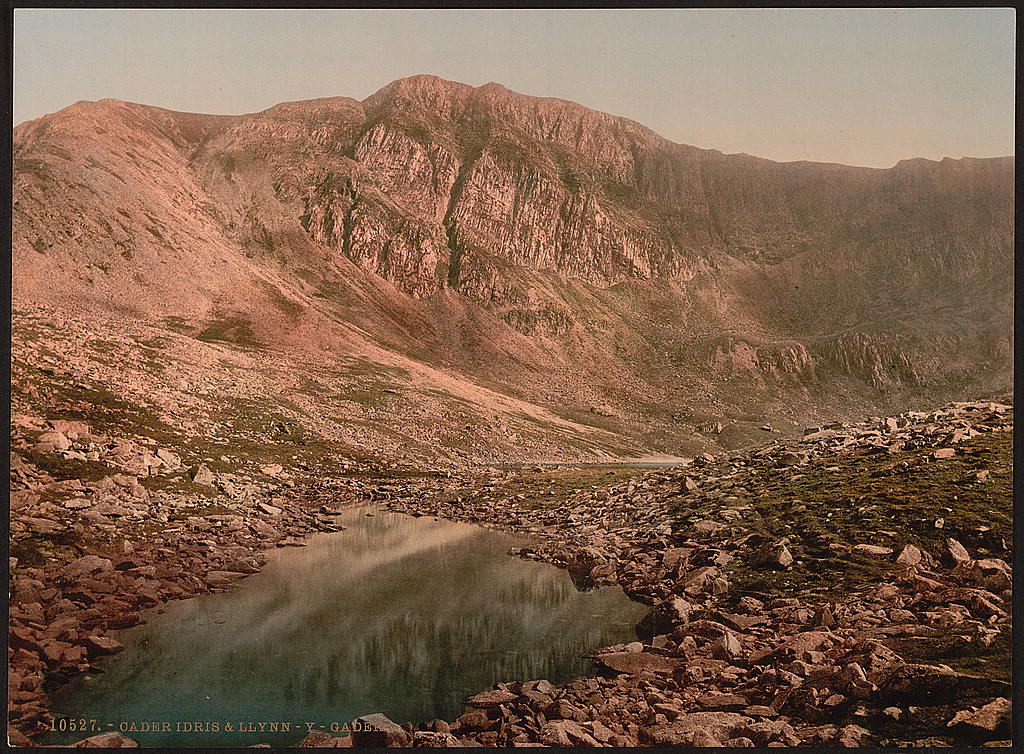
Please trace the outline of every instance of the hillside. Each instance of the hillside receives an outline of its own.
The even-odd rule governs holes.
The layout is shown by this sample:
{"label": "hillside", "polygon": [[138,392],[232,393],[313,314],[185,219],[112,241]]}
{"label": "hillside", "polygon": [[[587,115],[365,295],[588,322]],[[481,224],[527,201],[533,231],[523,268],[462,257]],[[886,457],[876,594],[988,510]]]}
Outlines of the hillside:
{"label": "hillside", "polygon": [[[493,83],[475,88],[425,75],[395,81],[362,102],[342,97],[289,103],[244,116],[196,115],[112,100],[82,102],[14,129],[14,306],[16,318],[36,305],[77,318],[101,333],[157,328],[174,341],[216,342],[254,363],[282,360],[298,365],[360,363],[371,391],[394,390],[398,396],[386,417],[363,417],[386,431],[398,427],[431,444],[410,416],[457,408],[482,435],[481,449],[461,448],[459,438],[439,442],[442,453],[496,460],[507,454],[541,460],[690,453],[751,443],[766,422],[783,434],[817,419],[890,411],[999,392],[1009,386],[1011,348],[1013,159],[907,160],[888,170],[808,163],[780,163],[675,144],[634,122],[562,100],[519,95]],[[278,384],[266,396],[311,427],[323,420]],[[548,439],[538,444],[503,436],[493,425],[510,423]]]}

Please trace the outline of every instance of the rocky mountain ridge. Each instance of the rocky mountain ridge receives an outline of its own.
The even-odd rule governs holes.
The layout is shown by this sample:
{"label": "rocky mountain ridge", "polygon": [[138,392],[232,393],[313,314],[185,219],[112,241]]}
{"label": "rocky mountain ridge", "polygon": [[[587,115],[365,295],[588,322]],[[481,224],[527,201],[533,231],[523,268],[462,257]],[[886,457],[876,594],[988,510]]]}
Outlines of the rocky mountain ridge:
{"label": "rocky mountain ridge", "polygon": [[522,96],[494,83],[475,88],[428,75],[396,80],[362,102],[344,97],[285,103],[251,115],[221,116],[180,113],[114,100],[83,102],[15,128],[14,303],[32,301],[82,312],[112,312],[151,321],[180,318],[196,333],[217,329],[244,348],[267,344],[350,355],[382,350],[449,371],[460,378],[559,411],[611,411],[617,430],[660,452],[708,440],[693,428],[703,420],[728,425],[730,409],[782,422],[813,420],[815,413],[882,411],[999,390],[1009,385],[1013,159],[907,160],[888,170],[807,163],[780,163],[675,144],[632,121],[563,100]]}

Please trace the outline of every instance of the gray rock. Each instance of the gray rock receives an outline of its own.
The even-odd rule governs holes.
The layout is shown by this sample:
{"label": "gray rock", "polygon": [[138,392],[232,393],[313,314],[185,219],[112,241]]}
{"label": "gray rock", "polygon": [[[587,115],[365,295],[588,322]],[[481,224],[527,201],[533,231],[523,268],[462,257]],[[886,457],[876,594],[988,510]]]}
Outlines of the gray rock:
{"label": "gray rock", "polygon": [[352,741],[353,747],[379,748],[408,747],[412,741],[412,737],[399,725],[379,712],[355,718],[358,725],[353,724]]}
{"label": "gray rock", "polygon": [[892,555],[893,549],[888,547],[866,544],[857,544],[852,548],[853,552],[876,557],[882,557]]}
{"label": "gray rock", "polygon": [[913,545],[907,544],[901,551],[895,560],[898,564],[906,566],[915,566],[921,563],[922,557],[922,553],[920,549]]}
{"label": "gray rock", "polygon": [[206,486],[213,486],[215,479],[215,477],[212,471],[204,464],[199,464],[192,472],[190,476],[194,483]]}

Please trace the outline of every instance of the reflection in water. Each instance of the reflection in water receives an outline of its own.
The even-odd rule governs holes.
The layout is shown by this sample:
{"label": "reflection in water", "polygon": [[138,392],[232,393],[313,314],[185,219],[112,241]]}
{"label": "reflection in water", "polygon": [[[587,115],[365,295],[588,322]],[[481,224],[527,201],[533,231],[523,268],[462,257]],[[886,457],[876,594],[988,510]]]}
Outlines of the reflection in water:
{"label": "reflection in water", "polygon": [[[585,674],[589,663],[578,655],[599,646],[635,639],[632,628],[646,610],[614,587],[578,592],[565,570],[506,556],[507,549],[518,541],[507,535],[464,524],[353,510],[339,518],[349,530],[311,537],[307,547],[274,551],[264,571],[247,579],[230,592],[172,603],[149,624],[117,633],[128,651],[105,663],[106,674],[69,683],[54,697],[54,715],[95,718],[101,722],[148,721],[291,722],[290,733],[127,733],[145,746],[237,746],[263,742],[292,746],[306,734],[305,721],[324,725],[379,711],[396,720],[417,722],[460,715],[465,697],[496,682],[545,678],[557,683]],[[44,743],[68,743],[82,735],[55,734]]]}

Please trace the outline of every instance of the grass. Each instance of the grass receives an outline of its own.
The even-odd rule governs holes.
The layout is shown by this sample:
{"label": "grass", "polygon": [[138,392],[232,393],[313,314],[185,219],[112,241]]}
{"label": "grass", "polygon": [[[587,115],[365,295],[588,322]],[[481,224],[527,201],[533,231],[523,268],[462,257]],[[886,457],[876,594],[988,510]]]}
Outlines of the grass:
{"label": "grass", "polygon": [[66,459],[54,452],[37,450],[33,448],[27,448],[18,451],[22,459],[59,481],[75,479],[79,479],[84,482],[97,481],[119,471],[98,461]]}
{"label": "grass", "polygon": [[[838,459],[834,455],[803,467],[770,469],[744,479],[740,503],[753,506],[736,527],[773,541],[788,536],[789,548],[798,562],[788,571],[763,571],[738,560],[729,573],[737,597],[745,594],[761,597],[777,594],[826,594],[837,588],[854,589],[881,579],[892,569],[889,559],[831,551],[829,545],[879,544],[898,549],[909,543],[935,553],[947,537],[956,538],[977,555],[1009,559],[1012,536],[1011,463],[1013,438],[1009,432],[992,432],[959,444],[957,457],[934,461],[929,448],[894,454],[857,451]],[[677,525],[683,529],[691,522],[713,516],[720,506],[717,501],[701,500],[700,492],[677,499]],[[984,482],[976,481],[975,472],[988,469],[990,477]],[[934,527],[938,518],[944,519],[943,528]],[[825,470],[838,465],[839,471]]]}
{"label": "grass", "polygon": [[142,405],[131,403],[119,397],[101,385],[95,384],[90,385],[62,380],[40,380],[39,384],[46,389],[47,417],[52,420],[57,419],[83,421],[100,434],[108,433],[120,436],[132,432],[147,436],[159,441],[175,443],[177,434],[174,428],[164,422],[150,409]]}
{"label": "grass", "polygon": [[204,328],[193,337],[201,341],[214,343],[218,342],[254,348],[263,346],[255,337],[249,321],[241,317],[223,316],[208,323]]}

